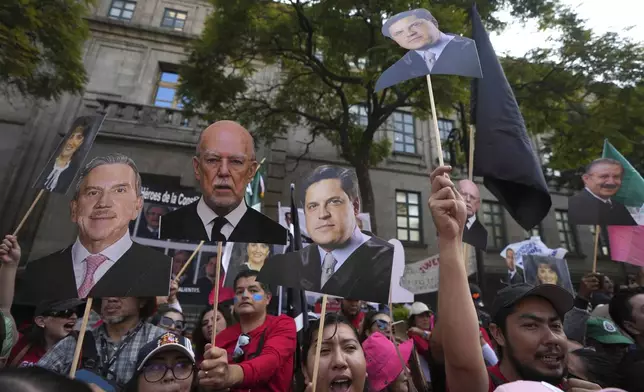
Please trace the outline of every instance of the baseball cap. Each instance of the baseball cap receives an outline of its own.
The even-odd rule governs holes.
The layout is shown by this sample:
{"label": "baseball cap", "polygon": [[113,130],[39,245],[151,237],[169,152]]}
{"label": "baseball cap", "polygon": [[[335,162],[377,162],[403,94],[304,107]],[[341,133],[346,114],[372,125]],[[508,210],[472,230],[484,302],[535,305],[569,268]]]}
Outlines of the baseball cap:
{"label": "baseball cap", "polygon": [[[403,371],[403,367],[396,351],[394,344],[379,331],[370,335],[362,344],[366,361],[367,372],[369,375],[369,382],[373,391],[381,391],[387,388],[398,376]],[[413,347],[413,340],[410,339],[400,344],[399,349],[402,358],[406,364],[409,360]]]}
{"label": "baseball cap", "polygon": [[195,361],[195,356],[190,341],[186,338],[171,332],[167,332],[154,340],[144,345],[140,350],[137,357],[136,370],[137,372],[141,370],[148,360],[158,353],[169,351],[177,351],[181,352],[187,356],[194,365]]}
{"label": "baseball cap", "polygon": [[492,319],[495,323],[499,317],[503,316],[507,309],[524,299],[530,297],[540,297],[545,299],[550,302],[559,316],[563,319],[564,315],[573,307],[573,297],[567,290],[559,286],[551,284],[542,284],[535,286],[525,283],[508,286],[498,291],[492,306]]}
{"label": "baseball cap", "polygon": [[77,308],[85,304],[85,301],[77,298],[68,299],[55,301],[42,301],[38,304],[34,313],[34,316],[41,316],[48,312],[56,312],[68,310]]}
{"label": "baseball cap", "polygon": [[425,313],[430,311],[429,307],[425,304],[421,302],[414,302],[411,306],[410,315],[417,315]]}
{"label": "baseball cap", "polygon": [[498,387],[493,391],[497,392],[563,392],[561,389],[545,382],[527,381],[516,381],[510,383],[504,384]]}
{"label": "baseball cap", "polygon": [[394,23],[407,17],[414,15],[421,19],[431,19],[432,17],[431,13],[425,9],[415,9],[396,14],[387,20],[383,25],[381,32],[385,37],[391,38],[389,31],[390,26]]}
{"label": "baseball cap", "polygon": [[628,337],[622,334],[613,322],[605,318],[595,317],[590,317],[586,323],[587,330],[586,334],[587,338],[591,338],[603,344],[624,344],[629,345],[634,343],[634,341]]}

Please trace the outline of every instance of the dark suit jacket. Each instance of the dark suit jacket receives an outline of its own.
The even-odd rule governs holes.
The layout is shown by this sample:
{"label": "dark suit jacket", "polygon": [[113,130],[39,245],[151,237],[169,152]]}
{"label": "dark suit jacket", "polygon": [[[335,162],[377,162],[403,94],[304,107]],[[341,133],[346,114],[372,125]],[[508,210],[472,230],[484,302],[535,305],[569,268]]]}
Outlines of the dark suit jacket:
{"label": "dark suit jacket", "polygon": [[[107,297],[144,297],[167,296],[169,293],[172,259],[157,251],[133,242],[129,250],[123,255],[93,287],[88,296],[96,298]],[[37,303],[43,300],[58,300],[74,298],[78,297],[72,261],[72,245],[62,250],[37,260],[32,261],[27,264],[25,283],[27,288],[22,297],[29,303]]]}
{"label": "dark suit jacket", "polygon": [[463,37],[455,36],[445,47],[434,64],[430,72],[425,61],[415,50],[411,50],[402,58],[389,68],[381,75],[376,84],[375,90],[379,91],[410,79],[431,74],[439,74],[458,75],[468,77],[479,78],[483,77],[477,51],[476,46],[473,40]]}
{"label": "dark suit jacket", "polygon": [[602,202],[595,197],[585,189],[568,199],[569,206],[568,213],[570,223],[576,225],[616,225],[631,226],[637,224],[624,205],[613,200],[611,205]]}
{"label": "dark suit jacket", "polygon": [[513,285],[518,284],[525,283],[525,279],[524,270],[518,266],[514,268],[516,268],[516,272],[512,278],[510,280],[510,275],[509,270],[507,273],[506,271],[506,275],[502,280],[502,282],[508,285]]}
{"label": "dark suit jacket", "polygon": [[486,250],[487,246],[487,232],[484,226],[480,222],[477,218],[471,228],[469,229],[465,227],[463,235],[463,241],[473,246],[477,249]]}
{"label": "dark suit jacket", "polygon": [[[69,188],[77,174],[79,166],[77,157],[76,156],[72,158],[69,166],[66,170],[62,171],[58,179],[56,186],[52,192],[65,194]],[[41,174],[37,181],[37,187],[43,189],[45,188],[45,184],[47,178],[51,172],[55,164],[55,157],[52,162],[48,162],[46,167]]]}
{"label": "dark suit jacket", "polygon": [[322,266],[318,246],[313,244],[299,251],[271,257],[265,263],[257,279],[265,284],[280,285],[291,288],[300,289],[348,298],[380,303],[388,303],[394,251],[393,245],[379,238],[372,236],[368,241],[356,249],[335,273],[331,277],[324,287],[320,287],[322,270]]}
{"label": "dark suit jacket", "polygon": [[[229,242],[254,243],[261,243],[285,245],[287,241],[287,229],[259,212],[249,207],[240,221],[233,231],[228,239]],[[198,201],[161,216],[160,229],[160,239],[166,239],[190,241],[190,242],[209,241],[208,234],[197,212]]]}
{"label": "dark suit jacket", "polygon": [[154,239],[158,239],[158,232],[154,233],[149,230],[144,218],[140,221],[138,230],[136,234],[136,237],[143,238]]}

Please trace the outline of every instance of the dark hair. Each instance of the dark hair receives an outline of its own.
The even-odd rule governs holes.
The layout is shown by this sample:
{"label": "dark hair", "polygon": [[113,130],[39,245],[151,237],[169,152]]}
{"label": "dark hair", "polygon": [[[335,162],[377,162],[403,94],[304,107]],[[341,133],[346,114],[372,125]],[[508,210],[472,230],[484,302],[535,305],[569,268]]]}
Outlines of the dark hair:
{"label": "dark hair", "polygon": [[[492,317],[491,323],[495,324],[500,330],[503,335],[506,339],[506,347],[508,341],[506,332],[507,330],[507,317],[515,311],[516,307],[516,303],[506,307],[502,308]],[[492,339],[497,347],[496,351],[499,362],[503,359],[503,349],[499,346],[493,336]]]}
{"label": "dark hair", "polygon": [[406,11],[396,14],[387,20],[384,24],[381,30],[382,34],[388,38],[392,38],[389,32],[389,29],[392,24],[407,17],[414,16],[418,18],[427,20],[434,24],[437,28],[439,27],[438,22],[434,16],[430,12],[425,9],[415,9],[413,10]]}
{"label": "dark hair", "polygon": [[622,164],[618,161],[614,159],[610,158],[599,158],[594,160],[586,166],[584,173],[589,174],[593,168],[595,166],[601,164],[607,164],[620,166],[622,170],[622,175],[624,172],[624,168]]}
{"label": "dark hair", "polygon": [[368,338],[367,333],[374,322],[374,318],[379,315],[385,315],[388,317],[390,317],[388,313],[380,311],[369,311],[365,316],[363,320],[363,327],[361,332],[360,341],[361,343]]}
{"label": "dark hair", "polygon": [[358,180],[356,174],[353,170],[337,166],[327,165],[323,165],[318,167],[305,178],[302,187],[302,192],[301,199],[305,205],[306,201],[305,195],[309,187],[314,184],[323,180],[330,179],[336,179],[340,181],[342,189],[348,196],[352,203],[356,200],[360,201],[360,196],[358,184]]}
{"label": "dark hair", "polygon": [[625,321],[633,321],[632,315],[633,309],[632,305],[629,303],[631,298],[639,294],[644,294],[644,288],[639,287],[637,288],[631,288],[618,291],[612,298],[609,304],[609,313],[611,318],[616,324],[630,335],[630,332],[625,327]]}
{"label": "dark hair", "polygon": [[[194,346],[195,358],[199,361],[203,359],[205,345],[211,342],[211,336],[205,337],[202,330],[202,325],[203,319],[206,314],[213,309],[210,305],[202,310],[197,321],[194,329],[192,333],[192,338],[191,340]],[[220,304],[216,310],[222,314],[226,322],[227,327],[232,326],[230,311],[226,311]],[[214,321],[216,324],[216,315],[214,315]]]}
{"label": "dark hair", "polygon": [[91,392],[91,388],[86,383],[71,379],[40,367],[35,366],[31,367],[7,368],[0,371],[0,391],[23,392],[47,392],[54,391],[77,392]]}
{"label": "dark hair", "polygon": [[[246,269],[248,270],[243,270],[237,274],[234,280],[233,285],[233,289],[236,289],[236,285],[239,279],[253,277],[257,278],[258,274],[259,276],[259,271],[252,270],[250,269]],[[268,294],[272,294],[268,285],[261,282],[257,281],[260,285],[263,290]]]}
{"label": "dark hair", "polygon": [[[306,365],[308,353],[311,348],[312,340],[317,337],[317,334],[320,327],[320,319],[314,321],[310,324],[303,341],[303,348],[302,352],[303,364]],[[339,314],[335,313],[326,313],[325,317],[324,328],[325,328],[331,325],[335,325],[337,330],[338,324],[344,324],[350,327],[354,333],[357,340],[359,340],[359,334],[355,328],[347,318]]]}
{"label": "dark hair", "polygon": [[592,349],[582,348],[571,352],[571,354],[578,356],[581,359],[585,366],[586,370],[587,381],[598,384],[603,388],[612,387],[620,385],[621,378],[617,368],[619,361],[613,361],[603,353],[599,353]]}
{"label": "dark hair", "polygon": [[[153,316],[156,312],[157,305],[156,302],[156,297],[135,297],[139,300],[145,301],[145,305],[139,310],[139,316],[141,320],[146,320]],[[92,308],[95,312],[101,315],[102,298],[96,298],[93,303]]]}
{"label": "dark hair", "polygon": [[169,313],[175,313],[180,315],[184,318],[184,314],[180,311],[166,303],[167,304],[161,304],[154,315],[150,320],[150,323],[156,326],[158,326],[162,317],[166,314]]}

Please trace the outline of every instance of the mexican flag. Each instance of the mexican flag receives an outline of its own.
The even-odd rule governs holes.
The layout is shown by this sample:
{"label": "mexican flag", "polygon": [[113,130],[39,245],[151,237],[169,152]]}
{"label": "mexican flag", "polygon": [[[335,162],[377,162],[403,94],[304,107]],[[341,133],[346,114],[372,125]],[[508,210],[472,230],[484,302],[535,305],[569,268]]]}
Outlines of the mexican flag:
{"label": "mexican flag", "polygon": [[254,177],[248,185],[246,189],[245,199],[247,205],[256,210],[261,212],[261,200],[264,198],[265,186],[263,178],[263,170],[264,166],[262,164],[257,171]]}
{"label": "mexican flag", "polygon": [[620,162],[624,169],[624,173],[620,189],[613,198],[615,200],[627,207],[639,209],[644,205],[644,179],[641,174],[637,172],[635,168],[629,163],[619,151],[606,140],[605,139],[602,157],[614,159]]}

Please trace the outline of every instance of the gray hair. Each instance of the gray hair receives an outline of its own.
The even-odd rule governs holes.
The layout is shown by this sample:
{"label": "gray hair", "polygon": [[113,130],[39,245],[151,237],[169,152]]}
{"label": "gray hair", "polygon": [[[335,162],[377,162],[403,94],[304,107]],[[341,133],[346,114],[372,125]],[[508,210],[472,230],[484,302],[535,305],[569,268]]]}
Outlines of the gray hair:
{"label": "gray hair", "polygon": [[586,166],[585,170],[585,174],[590,174],[590,173],[595,166],[601,164],[606,164],[619,166],[622,170],[622,175],[624,172],[624,168],[622,164],[618,161],[614,159],[610,158],[600,158],[593,160],[591,163]]}
{"label": "gray hair", "polygon": [[134,172],[136,180],[135,181],[135,187],[136,195],[140,197],[142,195],[141,188],[141,184],[142,182],[140,174],[134,161],[127,156],[119,153],[113,153],[105,156],[100,156],[93,159],[88,163],[85,166],[82,170],[76,184],[73,200],[77,200],[79,195],[82,182],[89,174],[95,168],[106,165],[119,164],[124,164],[129,166]]}

